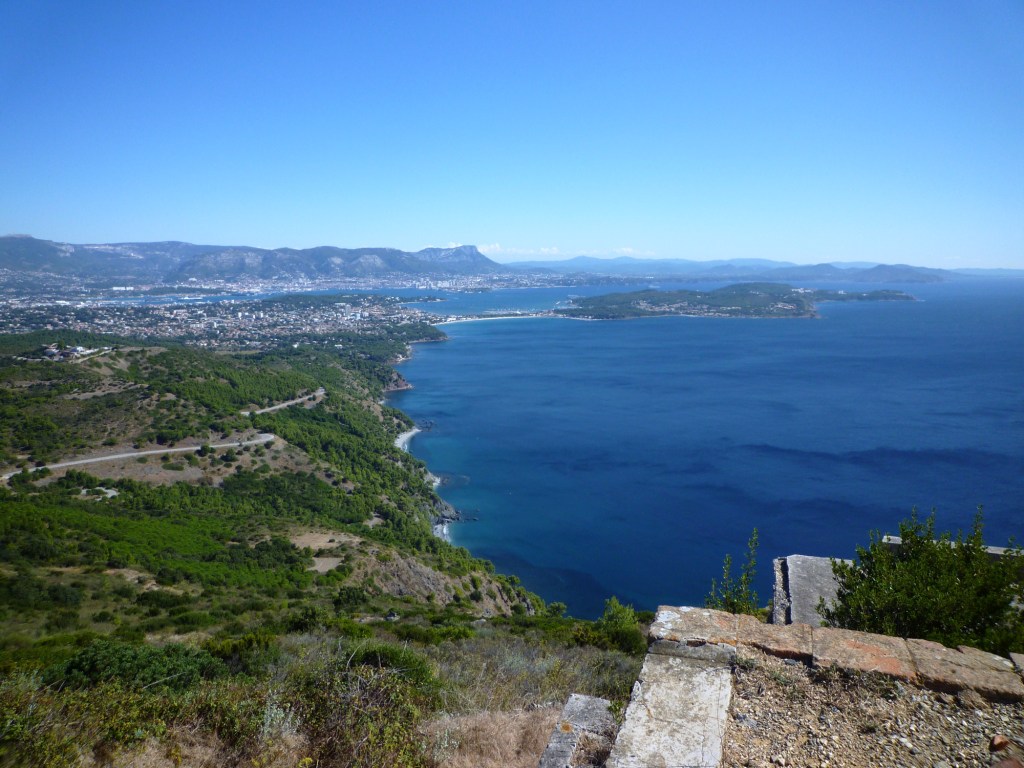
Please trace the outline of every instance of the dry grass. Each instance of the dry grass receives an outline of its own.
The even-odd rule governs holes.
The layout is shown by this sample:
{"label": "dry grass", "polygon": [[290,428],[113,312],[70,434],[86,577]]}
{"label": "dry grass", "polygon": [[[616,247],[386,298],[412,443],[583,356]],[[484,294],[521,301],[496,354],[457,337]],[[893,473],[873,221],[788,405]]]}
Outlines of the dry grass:
{"label": "dry grass", "polygon": [[570,693],[579,693],[626,702],[643,660],[612,651],[605,651],[590,647],[578,647],[489,633],[485,628],[474,638],[424,649],[439,669],[441,678],[451,687],[446,708],[457,712],[506,711],[563,705]]}
{"label": "dry grass", "polygon": [[486,712],[457,716],[444,716],[428,723],[427,737],[431,744],[434,764],[439,768],[535,768],[547,744],[560,712],[560,707],[549,707],[530,711],[504,712]]}
{"label": "dry grass", "polygon": [[84,768],[193,768],[225,768],[229,766],[269,768],[295,768],[307,753],[307,745],[301,737],[293,734],[285,735],[255,758],[243,760],[225,749],[214,735],[192,734],[186,728],[171,731],[164,739],[149,738],[135,749],[122,749],[113,754],[94,754],[83,761]]}

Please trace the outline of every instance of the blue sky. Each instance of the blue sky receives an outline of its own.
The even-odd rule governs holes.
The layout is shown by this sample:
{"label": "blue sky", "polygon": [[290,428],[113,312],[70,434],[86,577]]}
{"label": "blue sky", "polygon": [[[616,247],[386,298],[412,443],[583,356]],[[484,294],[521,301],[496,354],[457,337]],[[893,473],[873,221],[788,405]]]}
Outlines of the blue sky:
{"label": "blue sky", "polygon": [[865,260],[951,267],[1024,267],[1024,1],[902,2],[497,2],[54,2],[0,2],[0,231],[73,242],[180,239],[192,242],[280,247],[385,245],[409,249],[471,242],[499,261],[584,254],[690,258],[760,257],[805,262]]}

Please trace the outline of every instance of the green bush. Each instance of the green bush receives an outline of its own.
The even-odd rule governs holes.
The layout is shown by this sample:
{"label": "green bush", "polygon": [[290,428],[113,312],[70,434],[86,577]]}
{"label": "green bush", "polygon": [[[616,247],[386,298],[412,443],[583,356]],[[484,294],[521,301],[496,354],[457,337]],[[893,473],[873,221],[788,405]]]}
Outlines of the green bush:
{"label": "green bush", "polygon": [[397,625],[392,630],[399,639],[421,643],[427,645],[436,645],[449,640],[454,641],[468,638],[474,635],[473,629],[465,624],[452,624],[433,627],[428,627],[412,624]]}
{"label": "green bush", "polygon": [[589,645],[606,650],[617,650],[630,655],[639,656],[646,652],[647,643],[640,629],[636,613],[631,605],[624,605],[613,595],[605,603],[605,609],[602,617],[592,624],[580,623],[574,629],[574,639],[578,645]]}
{"label": "green bush", "polygon": [[193,596],[186,594],[180,594],[166,590],[160,589],[154,589],[139,594],[136,600],[137,604],[149,607],[166,610],[181,606],[190,605],[194,600]]}
{"label": "green bush", "polygon": [[333,600],[333,604],[336,611],[340,613],[345,612],[349,612],[368,602],[369,597],[362,588],[354,586],[342,586]]}
{"label": "green bush", "polygon": [[433,695],[439,691],[440,685],[429,662],[410,649],[384,643],[370,643],[353,649],[348,658],[351,666],[366,666],[391,670],[414,686],[422,695]]}
{"label": "green bush", "polygon": [[158,648],[146,645],[134,645],[108,640],[97,640],[76,653],[64,663],[48,670],[45,676],[49,682],[60,683],[70,688],[86,688],[102,682],[117,681],[128,687],[143,689],[158,687],[180,690],[190,687],[202,679],[214,678],[226,672],[225,664],[204,651],[173,644]]}
{"label": "green bush", "polygon": [[899,524],[902,545],[894,550],[885,545],[877,532],[873,533],[868,548],[858,547],[855,563],[833,561],[833,570],[840,585],[835,602],[830,608],[822,601],[818,607],[826,625],[902,637],[923,638],[949,646],[966,645],[1002,654],[1011,651],[1024,651],[1024,582],[1020,579],[1024,562],[1020,548],[1013,548],[1000,560],[989,557],[982,539],[982,513],[979,507],[969,536],[959,532],[954,540],[948,531],[936,537],[934,513],[922,522],[914,511],[910,519]]}
{"label": "green bush", "polygon": [[220,637],[208,639],[203,645],[203,650],[225,663],[231,673],[242,673],[250,675],[258,674],[280,659],[281,653],[275,637],[267,631],[260,630],[237,637]]}
{"label": "green bush", "polygon": [[759,615],[764,612],[758,607],[758,597],[752,586],[756,573],[756,554],[758,546],[758,532],[755,527],[748,542],[747,558],[738,580],[733,578],[731,572],[732,560],[731,555],[726,554],[724,559],[722,579],[720,583],[712,579],[711,590],[705,601],[705,607],[737,614]]}

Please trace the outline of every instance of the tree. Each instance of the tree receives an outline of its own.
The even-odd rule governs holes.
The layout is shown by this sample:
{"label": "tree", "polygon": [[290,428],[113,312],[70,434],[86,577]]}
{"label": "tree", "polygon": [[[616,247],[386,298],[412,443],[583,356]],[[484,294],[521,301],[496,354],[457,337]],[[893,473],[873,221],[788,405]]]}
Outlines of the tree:
{"label": "tree", "polygon": [[635,611],[631,605],[624,605],[613,595],[605,603],[605,609],[602,616],[595,624],[595,628],[600,635],[607,639],[607,647],[614,648],[633,655],[642,655],[646,650],[647,644],[641,631]]}
{"label": "tree", "polygon": [[959,532],[954,540],[948,531],[936,537],[934,512],[922,522],[915,511],[899,527],[902,545],[895,549],[885,544],[877,532],[872,533],[868,548],[857,547],[857,560],[852,563],[833,561],[833,571],[840,586],[833,606],[820,603],[818,607],[826,625],[902,637],[932,640],[947,646],[967,645],[998,653],[1024,650],[1024,582],[1021,578],[1024,561],[1021,550],[1013,545],[1002,558],[992,558],[982,540],[983,516],[979,506],[969,536]]}
{"label": "tree", "polygon": [[731,555],[726,553],[723,564],[723,571],[721,584],[712,579],[711,590],[705,601],[706,607],[738,614],[758,615],[762,612],[758,605],[758,596],[752,587],[756,573],[756,554],[758,546],[758,530],[754,527],[747,546],[747,558],[738,580],[734,580],[731,573],[732,561]]}
{"label": "tree", "polygon": [[624,605],[613,595],[605,601],[605,609],[603,615],[593,623],[583,622],[576,624],[573,630],[575,642],[580,645],[590,645],[607,650],[618,650],[630,655],[641,656],[646,652],[647,643],[640,628],[636,613],[631,605]]}

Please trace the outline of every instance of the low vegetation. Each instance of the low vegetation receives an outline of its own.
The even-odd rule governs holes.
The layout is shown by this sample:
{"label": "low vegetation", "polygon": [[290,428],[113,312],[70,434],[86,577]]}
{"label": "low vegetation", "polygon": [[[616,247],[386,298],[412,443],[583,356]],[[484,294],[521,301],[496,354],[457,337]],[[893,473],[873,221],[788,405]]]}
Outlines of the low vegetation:
{"label": "low vegetation", "polygon": [[1001,558],[990,557],[982,540],[983,514],[979,507],[969,534],[936,533],[934,513],[922,521],[915,513],[899,526],[902,544],[897,547],[888,546],[876,532],[867,547],[858,547],[856,562],[833,561],[833,570],[839,583],[838,597],[832,607],[822,603],[818,609],[827,625],[903,637],[929,639],[950,647],[966,645],[1002,654],[1012,651],[1024,652],[1024,578],[1024,553],[1013,547]]}
{"label": "low vegetation", "polygon": [[758,605],[758,596],[753,587],[756,571],[756,558],[758,546],[758,530],[754,527],[747,546],[747,555],[738,578],[732,576],[732,555],[725,554],[721,581],[712,580],[710,591],[705,600],[705,607],[732,613],[754,615],[764,619],[768,611]]}

